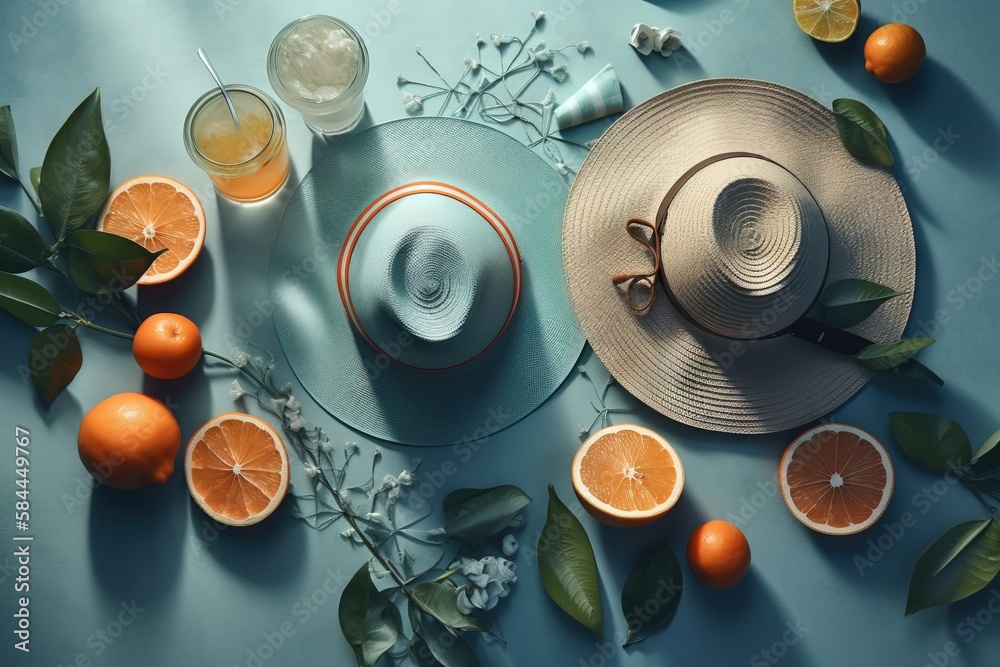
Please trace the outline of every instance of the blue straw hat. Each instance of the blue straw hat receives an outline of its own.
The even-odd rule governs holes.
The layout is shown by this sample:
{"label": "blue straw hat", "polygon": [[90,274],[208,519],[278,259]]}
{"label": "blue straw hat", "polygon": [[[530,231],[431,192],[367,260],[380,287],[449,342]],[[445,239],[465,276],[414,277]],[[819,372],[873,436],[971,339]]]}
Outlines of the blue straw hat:
{"label": "blue straw hat", "polygon": [[[374,127],[338,143],[318,162],[291,197],[278,230],[272,256],[271,283],[278,336],[295,374],[317,402],[345,424],[373,437],[406,444],[441,445],[480,440],[518,421],[545,401],[574,367],[585,341],[570,302],[562,268],[561,223],[568,190],[560,177],[530,150],[500,131],[456,119],[414,118]],[[325,257],[304,280],[289,270],[317,257]]]}

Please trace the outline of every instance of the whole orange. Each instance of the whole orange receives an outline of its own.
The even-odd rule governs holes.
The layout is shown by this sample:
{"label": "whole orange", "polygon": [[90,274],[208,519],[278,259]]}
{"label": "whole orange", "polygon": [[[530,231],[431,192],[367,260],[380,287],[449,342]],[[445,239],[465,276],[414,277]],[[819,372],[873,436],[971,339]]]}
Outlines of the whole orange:
{"label": "whole orange", "polygon": [[730,587],[738,583],[748,571],[752,559],[748,541],[738,527],[729,522],[721,520],[712,520],[698,527],[692,534],[687,545],[686,556],[690,568],[697,578],[709,587],[722,589]]}
{"label": "whole orange", "polygon": [[866,41],[864,52],[866,70],[874,74],[876,78],[885,83],[898,83],[906,80],[915,75],[923,63],[926,56],[926,45],[920,33],[910,26],[905,24],[894,23],[885,25],[875,30]]}
{"label": "whole orange", "polygon": [[150,376],[160,379],[176,379],[190,372],[198,363],[202,354],[202,339],[198,327],[190,320],[182,315],[171,313],[159,313],[148,317],[137,330],[133,342],[133,354],[140,368]]}
{"label": "whole orange", "polygon": [[139,393],[127,392],[114,395],[97,404],[83,417],[78,432],[78,451],[85,468],[99,481],[118,489],[132,489],[148,484],[163,484],[173,473],[174,461],[181,444],[180,426],[170,410],[157,400]]}

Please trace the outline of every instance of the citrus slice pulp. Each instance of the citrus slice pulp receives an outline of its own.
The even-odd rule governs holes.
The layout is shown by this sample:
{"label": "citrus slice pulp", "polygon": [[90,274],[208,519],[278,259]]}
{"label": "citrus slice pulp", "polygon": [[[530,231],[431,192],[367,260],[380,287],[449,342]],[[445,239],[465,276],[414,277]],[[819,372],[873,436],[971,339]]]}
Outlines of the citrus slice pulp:
{"label": "citrus slice pulp", "polygon": [[890,502],[894,486],[894,471],[888,452],[880,442],[864,430],[845,424],[822,424],[803,433],[790,444],[782,458],[779,471],[781,490],[785,502],[794,517],[813,530],[832,535],[848,535],[863,531],[879,520]]}
{"label": "citrus slice pulp", "polygon": [[684,474],[680,458],[675,450],[662,436],[647,428],[635,425],[619,425],[606,428],[593,434],[582,444],[573,461],[572,476],[574,489],[583,506],[600,521],[617,526],[637,526],[647,524],[663,516],[677,501],[683,488]]}
{"label": "citrus slice pulp", "polygon": [[206,220],[203,207],[195,193],[182,183],[165,176],[147,175],[133,178],[118,186],[108,198],[98,218],[97,229],[125,237],[152,251],[167,249],[137,282],[141,285],[157,284],[169,281],[183,273],[197,258],[203,246],[206,232]]}
{"label": "citrus slice pulp", "polygon": [[860,6],[858,0],[793,0],[793,10],[798,26],[816,40],[833,43],[845,41],[854,34],[860,17]]}
{"label": "citrus slice pulp", "polygon": [[220,523],[233,526],[246,526],[259,522],[272,513],[281,502],[287,490],[289,475],[289,464],[286,450],[281,438],[271,426],[259,418],[247,414],[234,412],[220,415],[207,422],[190,438],[185,455],[185,473],[189,491],[195,501],[207,514]]}

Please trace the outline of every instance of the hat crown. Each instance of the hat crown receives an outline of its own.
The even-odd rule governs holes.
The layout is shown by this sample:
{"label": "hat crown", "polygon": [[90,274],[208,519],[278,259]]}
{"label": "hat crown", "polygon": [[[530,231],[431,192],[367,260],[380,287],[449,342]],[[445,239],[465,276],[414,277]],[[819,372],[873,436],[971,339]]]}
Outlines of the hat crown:
{"label": "hat crown", "polygon": [[440,342],[454,338],[461,333],[475,302],[478,279],[477,271],[445,228],[423,224],[405,233],[388,254],[387,276],[390,289],[386,297],[389,311],[399,326],[418,339],[428,342]]}
{"label": "hat crown", "polygon": [[735,157],[709,164],[689,179],[670,204],[663,225],[661,248],[663,263],[663,275],[677,305],[697,325],[714,334],[736,339],[753,339],[773,335],[787,328],[811,308],[825,280],[829,256],[829,237],[823,214],[809,191],[793,174],[776,164],[761,158]]}
{"label": "hat crown", "polygon": [[340,260],[341,296],[350,319],[363,337],[389,359],[418,369],[441,370],[460,366],[480,356],[497,341],[510,322],[519,299],[521,279],[517,249],[509,230],[490,209],[463,191],[445,184],[418,182],[388,192],[370,205],[354,225]]}

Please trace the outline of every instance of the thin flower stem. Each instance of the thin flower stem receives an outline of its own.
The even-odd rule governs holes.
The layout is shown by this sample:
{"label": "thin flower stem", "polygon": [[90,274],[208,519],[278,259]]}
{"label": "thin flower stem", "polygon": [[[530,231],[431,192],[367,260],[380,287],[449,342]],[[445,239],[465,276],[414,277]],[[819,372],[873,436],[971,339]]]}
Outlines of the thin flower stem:
{"label": "thin flower stem", "polygon": [[994,521],[1000,522],[1000,515],[999,517],[997,508],[990,504],[979,489],[973,485],[967,485],[987,510]]}
{"label": "thin flower stem", "polygon": [[32,193],[23,181],[18,177],[18,182],[27,197],[35,209],[38,215],[41,217],[43,216],[43,212],[40,203],[36,201]]}
{"label": "thin flower stem", "polygon": [[75,321],[80,325],[94,330],[128,340],[134,340],[134,335],[121,332],[98,325],[88,320],[81,315],[72,312],[68,312],[65,314]]}
{"label": "thin flower stem", "polygon": [[433,580],[431,583],[439,583],[444,581],[448,579],[462,570],[462,568],[458,567],[457,568],[453,568],[445,572]]}
{"label": "thin flower stem", "polygon": [[234,360],[206,348],[204,348],[202,353],[206,356],[212,357],[222,361],[241,373],[256,384],[259,388],[267,392],[272,398],[277,399],[282,397],[279,393],[274,390],[263,378],[257,375],[244,365],[237,364]]}
{"label": "thin flower stem", "polygon": [[[406,595],[424,611],[430,612],[421,602],[414,597],[405,580],[390,562],[379,552],[377,547],[360,527],[349,507],[340,494],[340,492],[331,485],[321,471],[318,480],[331,494],[346,520],[372,555],[389,574]],[[304,452],[313,460],[313,455],[308,449],[303,447]],[[312,460],[313,465],[318,465],[318,461]]]}

